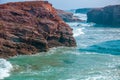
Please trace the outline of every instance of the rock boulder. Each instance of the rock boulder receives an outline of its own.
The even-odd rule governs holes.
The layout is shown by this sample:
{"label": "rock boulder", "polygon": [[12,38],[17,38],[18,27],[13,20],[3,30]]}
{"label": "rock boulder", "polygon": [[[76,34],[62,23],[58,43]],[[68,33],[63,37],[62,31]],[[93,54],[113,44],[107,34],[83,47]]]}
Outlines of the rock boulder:
{"label": "rock boulder", "polygon": [[98,24],[111,25],[116,26],[120,26],[120,5],[115,5],[111,6],[107,6],[103,8],[92,9],[92,10],[87,13],[87,17],[88,17],[87,21],[89,22],[93,22]]}
{"label": "rock boulder", "polygon": [[49,49],[50,48],[60,46],[67,46],[69,47],[76,46],[76,44],[75,40],[72,35],[73,35],[72,30],[57,14],[56,10],[53,8],[51,4],[46,1],[31,1],[29,2],[21,2],[2,4],[0,6],[0,57],[6,58],[11,56],[20,55],[25,55],[34,54],[38,52],[44,51],[48,51]]}
{"label": "rock boulder", "polygon": [[57,10],[57,14],[66,22],[81,22],[83,20],[81,20],[76,16],[73,15],[73,13],[68,12],[61,10]]}

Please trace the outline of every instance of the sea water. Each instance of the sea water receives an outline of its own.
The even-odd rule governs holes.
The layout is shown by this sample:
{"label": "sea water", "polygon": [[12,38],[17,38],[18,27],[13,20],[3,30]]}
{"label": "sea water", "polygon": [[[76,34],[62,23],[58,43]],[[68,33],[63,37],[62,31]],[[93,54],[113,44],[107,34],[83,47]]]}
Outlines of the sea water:
{"label": "sea water", "polygon": [[[120,80],[120,28],[108,27],[110,26],[106,27],[102,26],[103,27],[96,27],[95,24],[91,23],[81,22],[80,23],[76,22],[71,22],[73,23],[66,23],[69,24],[73,29],[74,36],[75,38],[77,43],[77,47],[67,48],[69,47],[62,47],[49,49],[51,50],[47,52],[37,53],[39,54],[28,56],[30,55],[20,56],[14,57],[7,60],[3,59],[0,59],[0,79],[7,80]],[[74,14],[76,15],[80,18],[84,20],[86,20],[86,15],[84,14]]]}

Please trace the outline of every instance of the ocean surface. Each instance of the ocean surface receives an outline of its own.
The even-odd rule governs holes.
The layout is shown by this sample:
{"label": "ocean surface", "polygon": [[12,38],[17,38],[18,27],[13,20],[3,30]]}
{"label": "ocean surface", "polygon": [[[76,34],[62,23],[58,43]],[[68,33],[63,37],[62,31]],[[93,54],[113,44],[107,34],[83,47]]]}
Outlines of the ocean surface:
{"label": "ocean surface", "polygon": [[[47,52],[42,52],[35,55],[30,55],[32,56],[27,55],[23,56],[18,56],[11,58],[7,60],[3,59],[0,59],[0,80],[120,80],[120,28],[114,28],[107,26],[107,27],[100,25],[96,25],[92,23],[80,22],[82,23],[75,22],[71,22],[73,23],[68,23],[73,29],[74,36],[76,40],[77,44],[77,47],[67,48],[69,47],[61,47],[49,49],[51,50]],[[84,14],[75,14],[73,15],[79,16],[80,19],[85,20],[86,20],[86,15]]]}

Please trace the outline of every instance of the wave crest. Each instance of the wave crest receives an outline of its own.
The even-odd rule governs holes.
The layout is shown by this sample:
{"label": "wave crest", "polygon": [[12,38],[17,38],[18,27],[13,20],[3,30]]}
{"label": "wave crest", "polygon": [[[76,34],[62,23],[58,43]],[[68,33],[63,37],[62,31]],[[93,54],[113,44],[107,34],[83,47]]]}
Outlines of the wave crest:
{"label": "wave crest", "polygon": [[11,63],[4,59],[0,59],[0,79],[4,79],[5,77],[9,77],[11,75],[9,73],[13,67]]}

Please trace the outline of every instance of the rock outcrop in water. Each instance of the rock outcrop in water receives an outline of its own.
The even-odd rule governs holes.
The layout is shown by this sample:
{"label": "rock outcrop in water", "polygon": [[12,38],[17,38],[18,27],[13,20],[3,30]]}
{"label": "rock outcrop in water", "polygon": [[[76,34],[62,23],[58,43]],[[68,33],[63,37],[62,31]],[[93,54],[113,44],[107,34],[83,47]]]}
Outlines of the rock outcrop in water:
{"label": "rock outcrop in water", "polygon": [[46,51],[50,48],[60,46],[66,46],[70,47],[72,46],[76,46],[76,44],[75,40],[72,35],[73,35],[72,30],[57,14],[56,10],[53,8],[51,4],[50,4],[46,1],[34,1],[30,2],[25,2],[9,3],[0,5],[0,57],[8,57],[18,55],[34,54],[38,52],[45,51]]}
{"label": "rock outcrop in water", "polygon": [[73,15],[73,13],[68,12],[61,10],[57,10],[57,14],[66,22],[81,22],[83,20],[78,19],[78,17]]}
{"label": "rock outcrop in water", "polygon": [[86,13],[88,12],[93,8],[79,8],[81,9],[76,9],[75,12],[76,13],[88,14]]}
{"label": "rock outcrop in water", "polygon": [[86,21],[91,22],[93,22],[99,24],[109,25],[120,26],[120,5],[115,5],[111,6],[106,6],[108,7],[94,9],[88,12],[87,14],[88,20]]}

